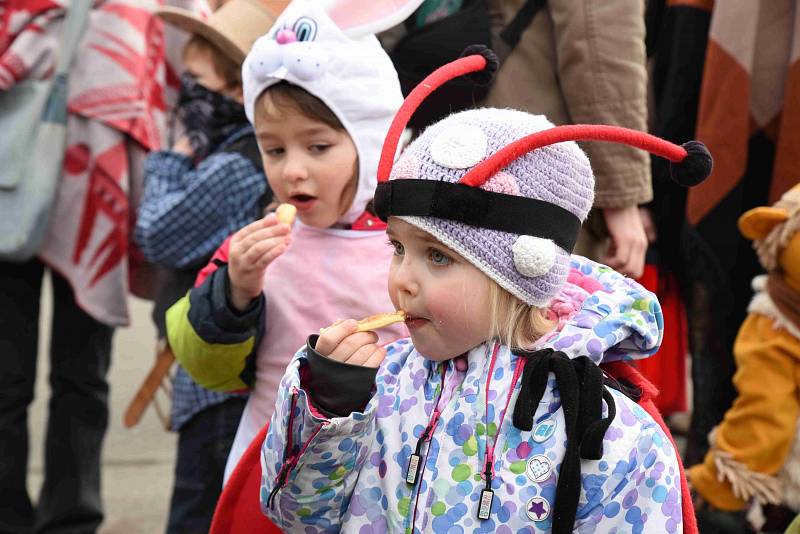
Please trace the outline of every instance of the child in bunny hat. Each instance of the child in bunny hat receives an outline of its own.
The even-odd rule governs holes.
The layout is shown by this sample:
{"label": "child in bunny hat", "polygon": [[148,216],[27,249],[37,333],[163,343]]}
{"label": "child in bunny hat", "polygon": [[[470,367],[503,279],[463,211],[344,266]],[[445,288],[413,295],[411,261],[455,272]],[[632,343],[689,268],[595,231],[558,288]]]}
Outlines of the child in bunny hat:
{"label": "child in bunny hat", "polygon": [[574,140],[604,140],[634,145],[673,160],[675,178],[684,185],[699,182],[710,172],[710,156],[702,145],[693,141],[681,147],[638,132],[606,126],[553,127],[545,118],[514,110],[478,109],[455,114],[430,127],[392,164],[402,127],[428,93],[455,76],[485,69],[492,53],[464,57],[434,73],[411,93],[390,127],[379,167],[375,204],[394,253],[387,283],[393,307],[403,311],[411,336],[381,347],[374,332],[360,332],[354,319],[341,321],[310,337],[286,371],[261,453],[263,480],[260,496],[263,512],[286,532],[696,532],[688,490],[674,445],[650,399],[655,392],[624,360],[646,358],[657,351],[664,329],[656,296],[611,269],[569,253],[592,203],[594,180],[589,162]]}
{"label": "child in bunny hat", "polygon": [[[244,108],[254,128],[269,185],[277,201],[294,205],[298,217],[292,228],[272,214],[240,230],[230,238],[213,261],[220,267],[167,312],[168,339],[178,360],[198,383],[212,390],[229,391],[252,389],[227,463],[226,480],[250,441],[271,417],[280,378],[293,352],[302,344],[309,329],[332,322],[339,317],[361,315],[391,306],[384,289],[392,251],[385,244],[384,224],[370,211],[380,150],[391,121],[403,99],[392,63],[373,34],[403,20],[419,2],[370,2],[368,7],[342,1],[322,3],[309,0],[296,0],[289,4],[269,32],[255,42],[243,65]],[[405,334],[402,324],[387,332],[388,340]]]}

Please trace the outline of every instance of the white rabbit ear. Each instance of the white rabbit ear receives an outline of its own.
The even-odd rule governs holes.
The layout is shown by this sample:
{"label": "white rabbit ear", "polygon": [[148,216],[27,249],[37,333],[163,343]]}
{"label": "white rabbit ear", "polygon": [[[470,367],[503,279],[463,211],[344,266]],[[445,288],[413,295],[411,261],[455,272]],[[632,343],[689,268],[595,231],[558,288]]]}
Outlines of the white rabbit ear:
{"label": "white rabbit ear", "polygon": [[422,4],[424,0],[324,0],[324,7],[330,17],[345,34],[352,38],[357,38],[367,35],[374,35],[397,25],[407,18]]}

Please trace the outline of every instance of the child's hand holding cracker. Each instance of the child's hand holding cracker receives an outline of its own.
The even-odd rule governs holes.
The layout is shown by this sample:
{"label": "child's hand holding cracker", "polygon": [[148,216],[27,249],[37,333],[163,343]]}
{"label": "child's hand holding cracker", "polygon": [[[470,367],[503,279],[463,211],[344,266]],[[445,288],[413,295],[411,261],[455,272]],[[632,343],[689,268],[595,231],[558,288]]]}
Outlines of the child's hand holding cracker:
{"label": "child's hand holding cracker", "polygon": [[358,321],[351,319],[338,321],[331,326],[323,330],[317,341],[315,349],[318,353],[331,359],[354,365],[377,368],[386,356],[386,352],[384,348],[377,345],[378,341],[378,335],[371,331],[358,331]]}
{"label": "child's hand holding cracker", "polygon": [[231,300],[233,307],[239,310],[244,310],[262,291],[264,273],[269,264],[286,251],[291,240],[291,223],[281,222],[275,214],[270,214],[265,217],[239,230],[231,239],[228,272],[230,280]]}
{"label": "child's hand holding cracker", "polygon": [[405,320],[405,311],[399,310],[392,313],[377,314],[358,321],[352,319],[346,320],[339,320],[329,327],[321,330],[315,349],[319,354],[335,360],[353,365],[369,367],[378,367],[386,355],[385,349],[377,345],[378,337],[374,330]]}

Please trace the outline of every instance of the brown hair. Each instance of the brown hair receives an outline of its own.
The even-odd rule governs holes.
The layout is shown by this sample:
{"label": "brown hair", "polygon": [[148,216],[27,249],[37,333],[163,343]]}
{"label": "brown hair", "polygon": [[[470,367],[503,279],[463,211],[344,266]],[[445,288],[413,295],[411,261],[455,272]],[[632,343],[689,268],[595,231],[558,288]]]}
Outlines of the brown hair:
{"label": "brown hair", "polygon": [[499,339],[501,343],[512,349],[530,349],[539,338],[553,329],[556,323],[552,320],[547,318],[547,310],[527,304],[490,279],[489,305],[492,337]]}
{"label": "brown hair", "polygon": [[183,49],[183,58],[185,59],[189,54],[196,53],[207,53],[210,57],[213,69],[218,76],[224,80],[227,88],[234,88],[242,86],[241,64],[239,64],[226,55],[217,47],[211,42],[199,35],[193,35],[186,44]]}
{"label": "brown hair", "polygon": [[339,130],[346,130],[343,124],[335,114],[322,100],[300,87],[285,81],[280,81],[267,89],[259,98],[260,99],[268,92],[276,108],[292,108],[308,118],[314,120],[321,122],[334,129]]}

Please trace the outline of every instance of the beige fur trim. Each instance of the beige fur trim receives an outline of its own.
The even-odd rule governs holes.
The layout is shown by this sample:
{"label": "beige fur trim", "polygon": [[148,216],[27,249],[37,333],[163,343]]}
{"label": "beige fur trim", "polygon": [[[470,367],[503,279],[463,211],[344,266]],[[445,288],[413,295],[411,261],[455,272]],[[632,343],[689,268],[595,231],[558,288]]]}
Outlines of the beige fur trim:
{"label": "beige fur trim", "polygon": [[713,452],[718,481],[729,483],[733,493],[736,497],[746,502],[754,499],[761,504],[780,504],[782,500],[782,486],[780,480],[773,476],[749,470],[746,465],[734,459],[730,453],[716,449]]}
{"label": "beige fur trim", "polygon": [[784,504],[795,511],[800,513],[800,424],[798,424],[797,433],[792,447],[782,469],[777,475],[783,486],[784,498]]}
{"label": "beige fur trim", "polygon": [[[800,512],[800,425],[798,425],[798,432],[795,437],[793,445],[783,466],[777,476],[782,486],[783,492],[783,505],[791,509],[795,512]],[[762,504],[757,501],[751,503],[747,513],[747,519],[758,533],[766,522],[766,518],[764,512]]]}
{"label": "beige fur trim", "polygon": [[800,339],[800,329],[777,308],[766,290],[767,280],[767,275],[760,275],[753,279],[752,284],[755,294],[748,307],[748,313],[753,313],[765,316],[773,320],[775,328],[785,330],[794,337]]}
{"label": "beige fur trim", "polygon": [[762,532],[762,528],[766,523],[766,517],[762,505],[755,500],[747,510],[746,517],[749,523],[754,530],[759,533]]}
{"label": "beige fur trim", "polygon": [[716,427],[709,433],[709,441],[719,482],[729,484],[734,495],[742,501],[749,502],[753,499],[760,504],[779,504],[783,502],[783,488],[780,480],[774,476],[750,470],[745,464],[734,459],[731,453],[716,448]]}

